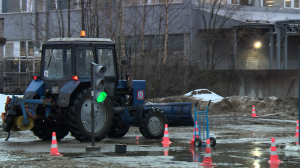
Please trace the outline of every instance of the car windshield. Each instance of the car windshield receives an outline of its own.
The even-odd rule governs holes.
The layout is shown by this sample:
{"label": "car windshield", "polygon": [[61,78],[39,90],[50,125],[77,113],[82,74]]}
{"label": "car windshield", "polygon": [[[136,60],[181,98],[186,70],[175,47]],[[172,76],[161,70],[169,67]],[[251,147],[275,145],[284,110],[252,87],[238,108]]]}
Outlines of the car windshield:
{"label": "car windshield", "polygon": [[71,49],[63,49],[51,48],[45,50],[44,69],[43,74],[44,78],[50,78],[48,79],[55,78],[66,78],[70,77],[71,73]]}

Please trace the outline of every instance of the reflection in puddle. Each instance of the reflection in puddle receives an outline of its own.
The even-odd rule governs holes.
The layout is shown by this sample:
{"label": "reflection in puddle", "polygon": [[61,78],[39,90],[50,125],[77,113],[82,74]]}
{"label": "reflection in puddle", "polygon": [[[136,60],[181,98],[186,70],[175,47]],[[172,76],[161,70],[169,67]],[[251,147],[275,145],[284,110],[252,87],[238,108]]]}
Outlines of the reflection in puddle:
{"label": "reflection in puddle", "polygon": [[256,160],[253,162],[254,168],[260,168],[260,163],[259,162],[261,161],[258,160]]}
{"label": "reflection in puddle", "polygon": [[168,156],[169,148],[170,144],[168,143],[162,143],[163,146],[164,156]]}
{"label": "reflection in puddle", "polygon": [[261,157],[262,154],[261,149],[260,147],[255,147],[252,151],[251,153],[255,156],[253,157]]}
{"label": "reflection in puddle", "polygon": [[189,149],[189,150],[192,154],[193,158],[193,162],[197,162],[201,163],[201,157],[200,159],[201,155],[200,152],[204,149],[201,147],[202,148],[191,146]]}

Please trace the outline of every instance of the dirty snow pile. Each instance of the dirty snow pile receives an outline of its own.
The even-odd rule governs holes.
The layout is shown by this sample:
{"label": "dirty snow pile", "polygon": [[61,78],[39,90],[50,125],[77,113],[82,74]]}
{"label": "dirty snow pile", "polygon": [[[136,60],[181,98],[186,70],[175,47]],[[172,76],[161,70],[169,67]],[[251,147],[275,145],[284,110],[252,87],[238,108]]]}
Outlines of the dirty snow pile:
{"label": "dirty snow pile", "polygon": [[284,116],[282,115],[297,116],[298,114],[298,97],[290,97],[278,98],[273,96],[269,97],[259,97],[257,98],[245,96],[237,96],[223,97],[207,89],[197,89],[187,93],[183,95],[176,96],[172,96],[160,98],[156,98],[147,100],[148,101],[156,103],[161,103],[184,102],[193,102],[193,106],[192,109],[194,109],[194,106],[197,101],[199,102],[198,109],[206,109],[209,100],[213,100],[209,108],[210,110],[210,114],[224,114],[233,112],[238,115],[238,114],[242,115],[251,113],[253,104],[257,114],[267,116],[271,115]]}
{"label": "dirty snow pile", "polygon": [[285,151],[299,151],[300,150],[300,146],[298,145],[294,146],[296,145],[289,144],[285,144],[286,146],[284,148]]}

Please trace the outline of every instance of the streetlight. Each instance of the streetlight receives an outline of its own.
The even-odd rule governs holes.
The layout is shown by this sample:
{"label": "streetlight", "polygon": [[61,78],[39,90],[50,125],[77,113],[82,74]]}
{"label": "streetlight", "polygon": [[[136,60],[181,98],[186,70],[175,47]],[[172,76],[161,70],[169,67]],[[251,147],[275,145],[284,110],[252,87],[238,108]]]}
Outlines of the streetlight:
{"label": "streetlight", "polygon": [[261,42],[257,41],[259,42],[255,42],[254,44],[254,48],[258,49],[259,48],[261,47]]}

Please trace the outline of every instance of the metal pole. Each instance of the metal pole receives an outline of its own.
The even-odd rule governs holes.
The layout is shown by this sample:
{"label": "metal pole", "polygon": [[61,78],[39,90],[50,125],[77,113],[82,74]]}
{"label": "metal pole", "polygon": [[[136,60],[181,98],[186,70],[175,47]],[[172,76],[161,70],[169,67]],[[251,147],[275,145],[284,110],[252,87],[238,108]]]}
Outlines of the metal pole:
{"label": "metal pole", "polygon": [[68,2],[67,6],[68,4],[67,14],[68,16],[67,17],[68,31],[68,35],[66,36],[71,37],[70,32],[70,0],[68,0],[67,4]]}
{"label": "metal pole", "polygon": [[[101,155],[100,152],[100,147],[95,145],[94,127],[95,120],[94,111],[95,107],[94,106],[94,88],[93,84],[92,85],[92,89],[93,88],[91,92],[91,132],[92,144],[91,146],[87,146],[86,149],[86,153],[84,154],[89,155]],[[95,81],[93,76],[95,73],[95,67],[93,62],[91,62],[91,77],[92,75],[91,82],[93,83],[93,81]]]}
{"label": "metal pole", "polygon": [[[92,139],[92,146],[95,146],[95,142],[94,131],[94,90],[92,90],[91,93],[91,123]],[[95,73],[93,66],[93,62],[91,62],[91,76],[93,76],[94,72]],[[93,77],[91,79],[91,83],[92,85],[94,81]]]}
{"label": "metal pole", "polygon": [[237,28],[234,28],[233,32],[234,30],[234,38],[233,36],[234,40],[234,45],[233,60],[233,70],[237,69],[236,68],[236,60],[237,46],[237,38],[236,40],[237,36],[236,34],[237,32]]}
{"label": "metal pole", "polygon": [[276,45],[277,49],[276,55],[277,63],[277,69],[280,69],[280,57],[281,43],[281,39],[280,41],[281,35],[281,30],[280,29],[276,27],[277,37],[277,47]]}
{"label": "metal pole", "polygon": [[82,23],[81,30],[85,30],[84,19],[84,0],[81,0],[81,21]]}
{"label": "metal pole", "polygon": [[270,31],[271,32],[270,39],[270,48],[269,63],[269,69],[273,69],[273,28],[271,28]]}
{"label": "metal pole", "polygon": [[284,43],[284,69],[287,69],[287,51],[288,41],[288,37],[285,31],[285,35],[283,36],[285,36]]}
{"label": "metal pole", "polygon": [[[298,87],[299,85],[298,92],[298,119],[300,122],[300,98],[299,100],[300,94],[300,46],[298,46],[299,60],[298,59],[299,64],[298,71],[299,75],[298,80]],[[297,142],[300,142],[300,135],[299,137],[299,141]]]}

